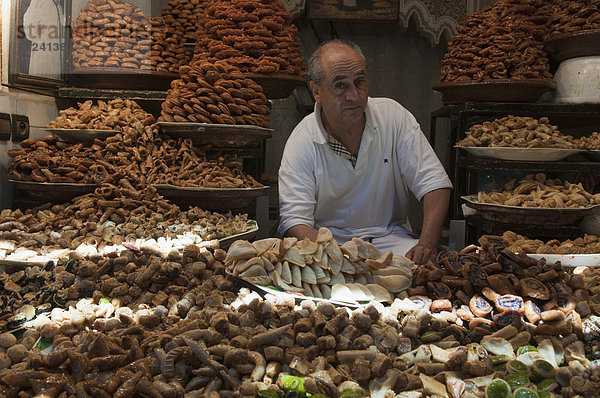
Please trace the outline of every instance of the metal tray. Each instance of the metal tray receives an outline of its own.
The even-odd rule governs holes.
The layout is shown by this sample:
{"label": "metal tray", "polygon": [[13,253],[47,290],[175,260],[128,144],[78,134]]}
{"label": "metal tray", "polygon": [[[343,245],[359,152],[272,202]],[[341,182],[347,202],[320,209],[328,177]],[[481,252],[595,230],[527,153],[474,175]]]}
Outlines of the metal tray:
{"label": "metal tray", "polygon": [[121,68],[93,67],[88,68],[74,68],[71,73],[74,76],[84,81],[89,88],[100,89],[119,89],[142,90],[156,90],[165,91],[170,88],[171,81],[179,77],[179,75],[174,73]]}
{"label": "metal tray", "polygon": [[191,187],[180,187],[167,184],[153,184],[159,194],[177,204],[181,207],[192,206],[196,206],[203,209],[220,210],[239,209],[249,206],[257,197],[266,195],[268,186],[253,188],[213,188]]}
{"label": "metal tray", "polygon": [[598,205],[582,208],[537,208],[499,205],[477,202],[477,195],[460,196],[465,201],[467,206],[478,211],[482,218],[505,223],[555,226],[562,225],[572,225],[577,223],[585,216],[591,214]]}
{"label": "metal tray", "polygon": [[58,263],[56,261],[51,259],[45,262],[41,261],[26,261],[4,260],[0,260],[0,272],[13,273],[26,268],[34,266],[44,267],[50,262],[54,264]]}
{"label": "metal tray", "polygon": [[245,73],[245,76],[253,80],[262,86],[265,96],[269,99],[276,99],[287,98],[292,93],[295,88],[306,84],[305,78],[301,76],[286,74],[270,73],[272,74],[250,73]]}
{"label": "metal tray", "polygon": [[600,30],[585,30],[576,32],[572,32],[554,36],[543,42],[545,51],[551,55],[553,59],[560,63],[562,60],[578,57],[600,55]]}
{"label": "metal tray", "polygon": [[22,181],[8,180],[13,183],[20,189],[26,192],[33,197],[43,200],[56,203],[68,202],[77,197],[93,192],[98,186],[94,184],[83,184],[61,183],[47,183],[27,181]]}
{"label": "metal tray", "polygon": [[560,261],[564,268],[565,267],[572,268],[581,266],[590,267],[600,267],[600,254],[528,254],[526,255],[537,260],[544,258],[546,259],[546,263],[552,264]]}
{"label": "metal tray", "polygon": [[445,104],[453,104],[471,101],[508,102],[520,102],[531,103],[536,102],[545,92],[556,90],[556,85],[552,80],[544,79],[525,79],[521,80],[503,79],[495,79],[497,80],[477,81],[439,82],[434,85],[433,89],[442,93],[442,102]]}
{"label": "metal tray", "polygon": [[271,133],[275,130],[257,126],[247,125],[214,124],[187,122],[159,122],[158,125],[162,133],[175,138],[190,138],[194,145],[201,146],[210,145],[216,148],[254,148],[259,146],[266,139],[271,137]]}
{"label": "metal tray", "polygon": [[254,238],[259,228],[257,222],[253,220],[248,220],[248,230],[244,232],[226,237],[226,238],[219,239],[219,247],[223,249],[227,249],[234,241],[239,240],[250,240]]}
{"label": "metal tray", "polygon": [[496,159],[514,161],[556,161],[565,159],[565,158],[574,154],[584,152],[584,151],[577,149],[542,148],[529,148],[507,147],[472,147],[456,146],[456,147],[464,150],[475,156]]}
{"label": "metal tray", "polygon": [[600,160],[600,150],[588,150],[584,152],[584,153],[589,155],[592,159],[596,160]]}
{"label": "metal tray", "polygon": [[327,302],[339,306],[343,306],[351,308],[358,308],[360,304],[319,298],[310,296],[305,296],[304,294],[297,292],[282,291],[272,286],[263,286],[254,284],[238,276],[234,276],[228,271],[225,272],[232,277],[239,285],[246,287],[258,293],[263,297],[267,294],[271,294],[283,298],[292,298],[298,303],[304,300],[311,300],[317,302]]}
{"label": "metal tray", "polygon": [[76,144],[81,143],[88,145],[92,143],[96,138],[100,139],[104,139],[119,133],[119,131],[115,130],[80,129],[51,128],[43,129],[55,135],[62,140],[67,142]]}

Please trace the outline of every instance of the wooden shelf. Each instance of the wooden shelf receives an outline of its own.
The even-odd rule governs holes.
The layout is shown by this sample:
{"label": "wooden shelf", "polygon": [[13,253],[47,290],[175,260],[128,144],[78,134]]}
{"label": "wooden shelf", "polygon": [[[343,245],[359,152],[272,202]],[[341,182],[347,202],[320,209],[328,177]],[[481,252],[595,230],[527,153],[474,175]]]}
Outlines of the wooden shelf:
{"label": "wooden shelf", "polygon": [[594,161],[570,161],[542,162],[509,161],[485,158],[479,158],[471,156],[460,156],[457,160],[457,167],[468,169],[469,171],[484,170],[512,171],[517,170],[523,170],[535,172],[592,172],[600,169],[600,162]]}
{"label": "wooden shelf", "polygon": [[75,87],[62,87],[58,89],[57,98],[64,99],[96,99],[109,100],[119,97],[133,100],[152,101],[164,101],[167,95],[167,91],[139,90],[100,89],[83,88]]}
{"label": "wooden shelf", "polygon": [[[560,175],[596,174],[600,167],[600,161],[589,153],[582,153],[573,155],[564,160],[550,162],[512,161],[475,157],[453,147],[472,125],[511,115],[539,118],[548,117],[551,124],[558,125],[563,134],[571,134],[576,137],[590,134],[600,130],[600,104],[590,103],[571,104],[563,103],[514,103],[467,102],[459,104],[445,106],[432,112],[430,142],[434,147],[437,136],[436,127],[438,119],[445,118],[450,119],[450,128],[444,132],[444,140],[450,144],[445,157],[449,160],[448,173],[454,184],[449,212],[450,219],[460,219],[464,217],[461,210],[461,196],[475,193],[479,191],[481,181],[478,177],[482,171],[491,175],[496,173],[499,177],[517,175],[519,171],[525,174],[541,172]],[[509,224],[484,220],[480,217],[470,216],[467,219],[467,244],[476,242],[476,233],[487,233],[500,234],[509,229],[532,238],[567,238],[582,235],[578,226],[553,227],[545,229],[533,226]]]}

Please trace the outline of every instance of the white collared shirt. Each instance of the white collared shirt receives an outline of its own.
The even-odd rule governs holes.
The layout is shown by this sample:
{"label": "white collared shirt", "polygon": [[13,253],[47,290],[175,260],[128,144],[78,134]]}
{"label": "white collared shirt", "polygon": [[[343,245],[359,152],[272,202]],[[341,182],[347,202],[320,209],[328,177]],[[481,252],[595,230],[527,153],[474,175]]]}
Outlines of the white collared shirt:
{"label": "white collared shirt", "polygon": [[323,226],[329,227],[337,241],[344,242],[354,237],[365,238],[387,236],[397,227],[407,226],[408,194],[404,188],[403,179],[418,200],[431,191],[443,188],[453,188],[449,178],[412,114],[394,100],[386,98],[369,98],[366,110],[366,121],[355,169],[347,159],[334,154],[327,142],[327,134],[322,124],[320,114],[320,104],[315,104],[315,111],[303,119],[296,127],[286,143],[279,171],[280,234],[297,225],[305,225],[317,229]]}

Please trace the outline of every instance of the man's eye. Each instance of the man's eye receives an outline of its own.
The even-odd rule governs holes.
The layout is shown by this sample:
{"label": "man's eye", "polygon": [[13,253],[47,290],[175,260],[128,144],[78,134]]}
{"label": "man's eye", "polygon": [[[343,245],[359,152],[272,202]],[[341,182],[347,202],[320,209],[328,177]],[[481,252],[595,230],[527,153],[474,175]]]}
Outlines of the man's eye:
{"label": "man's eye", "polygon": [[336,83],[335,86],[336,89],[344,89],[345,86],[344,83],[338,82],[340,83]]}

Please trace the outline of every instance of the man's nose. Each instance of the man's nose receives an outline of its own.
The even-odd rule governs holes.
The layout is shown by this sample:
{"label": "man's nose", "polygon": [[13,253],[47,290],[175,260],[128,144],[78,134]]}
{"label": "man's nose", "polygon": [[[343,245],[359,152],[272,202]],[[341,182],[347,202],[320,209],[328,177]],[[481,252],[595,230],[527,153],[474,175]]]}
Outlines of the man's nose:
{"label": "man's nose", "polygon": [[351,85],[346,92],[346,99],[349,100],[353,100],[358,98],[359,96],[359,90],[355,85]]}

